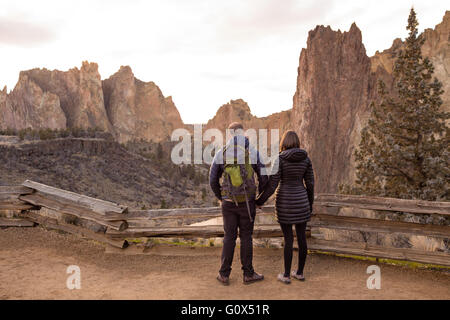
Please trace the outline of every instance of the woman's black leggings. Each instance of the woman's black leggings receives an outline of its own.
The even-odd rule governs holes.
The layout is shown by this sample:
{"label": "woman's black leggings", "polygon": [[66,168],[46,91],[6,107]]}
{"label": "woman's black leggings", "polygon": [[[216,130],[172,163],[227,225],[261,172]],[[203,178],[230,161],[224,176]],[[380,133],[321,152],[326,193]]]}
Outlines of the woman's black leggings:
{"label": "woman's black leggings", "polygon": [[[282,231],[284,235],[284,257],[285,271],[284,276],[286,277],[290,276],[290,272],[291,268],[293,251],[293,233],[292,224],[286,224],[280,223]],[[298,259],[298,265],[297,274],[303,274],[303,271],[306,259],[307,253],[306,230],[306,222],[303,223],[295,224],[296,233],[297,237],[299,252]]]}

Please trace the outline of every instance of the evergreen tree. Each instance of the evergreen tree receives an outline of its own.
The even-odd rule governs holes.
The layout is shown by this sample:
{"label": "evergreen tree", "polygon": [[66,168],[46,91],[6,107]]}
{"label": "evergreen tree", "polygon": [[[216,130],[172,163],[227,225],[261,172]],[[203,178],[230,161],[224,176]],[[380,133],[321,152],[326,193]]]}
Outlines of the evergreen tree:
{"label": "evergreen tree", "polygon": [[[388,94],[384,83],[379,80],[380,105],[371,104],[372,111],[368,124],[361,132],[361,141],[355,155],[357,166],[356,192],[365,194],[411,199],[438,200],[449,200],[450,196],[449,186],[450,172],[449,128],[446,122],[449,118],[450,114],[441,110],[442,101],[441,96],[443,92],[442,85],[436,78],[432,79],[434,67],[429,59],[422,57],[421,48],[424,42],[423,34],[418,36],[418,23],[414,9],[410,10],[407,29],[410,33],[405,42],[404,48],[397,57],[393,71],[395,87],[393,94]],[[344,192],[350,189],[346,188],[340,188]]]}

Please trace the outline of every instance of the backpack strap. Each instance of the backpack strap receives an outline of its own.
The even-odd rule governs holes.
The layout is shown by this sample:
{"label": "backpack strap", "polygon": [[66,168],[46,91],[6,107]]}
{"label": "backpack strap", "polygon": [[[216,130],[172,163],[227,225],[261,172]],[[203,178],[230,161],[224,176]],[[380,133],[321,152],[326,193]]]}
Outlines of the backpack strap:
{"label": "backpack strap", "polygon": [[253,223],[253,220],[251,215],[251,211],[249,205],[249,203],[246,190],[245,187],[245,183],[244,186],[244,191],[246,202],[247,209],[249,217],[251,223]]}

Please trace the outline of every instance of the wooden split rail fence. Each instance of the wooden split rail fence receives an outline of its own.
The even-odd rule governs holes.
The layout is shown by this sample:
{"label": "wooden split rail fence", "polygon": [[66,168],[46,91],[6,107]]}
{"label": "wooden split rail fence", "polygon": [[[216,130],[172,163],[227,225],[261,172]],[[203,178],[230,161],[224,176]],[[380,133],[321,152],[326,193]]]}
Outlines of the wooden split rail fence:
{"label": "wooden split rail fence", "polygon": [[[133,210],[118,204],[89,197],[27,180],[20,186],[0,186],[0,227],[30,227],[38,224],[47,228],[75,234],[120,248],[127,248],[129,239],[158,237],[205,238],[223,237],[223,227],[218,222],[214,225],[197,225],[193,223],[221,217],[220,207],[147,210]],[[361,196],[326,194],[318,194],[315,199],[313,210],[314,214],[309,224],[310,230],[331,230],[385,235],[398,234],[427,238],[442,242],[443,246],[436,248],[403,248],[368,242],[326,239],[313,236],[308,239],[308,248],[312,250],[419,262],[423,263],[450,266],[450,202],[437,202]],[[273,206],[265,206],[257,214],[254,237],[259,238],[281,237],[282,233],[275,219]]]}

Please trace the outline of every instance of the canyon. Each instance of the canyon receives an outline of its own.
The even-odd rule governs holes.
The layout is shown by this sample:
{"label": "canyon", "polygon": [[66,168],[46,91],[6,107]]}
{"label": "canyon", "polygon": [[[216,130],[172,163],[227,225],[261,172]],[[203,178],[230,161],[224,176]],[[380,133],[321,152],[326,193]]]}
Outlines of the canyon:
{"label": "canyon", "polygon": [[[299,135],[302,148],[306,149],[313,163],[315,172],[317,192],[336,193],[340,183],[353,183],[355,175],[354,149],[358,146],[361,130],[367,122],[370,112],[369,103],[379,100],[377,83],[381,78],[391,91],[393,87],[392,69],[396,56],[403,46],[402,39],[395,39],[391,47],[370,57],[366,53],[360,29],[353,23],[348,31],[333,31],[330,26],[318,26],[309,32],[306,48],[301,50],[299,61],[296,89],[293,99],[292,109],[275,113],[266,117],[255,117],[247,103],[241,99],[232,100],[220,107],[213,118],[205,124],[205,129],[214,128],[224,130],[228,124],[234,121],[241,121],[246,128],[263,129],[295,130]],[[74,68],[67,71],[36,69],[21,72],[15,88],[9,93],[4,88],[0,93],[0,129],[50,128],[54,129],[77,128],[95,128],[109,133],[120,143],[136,140],[160,142],[169,140],[173,130],[177,128],[190,128],[189,124],[184,124],[172,98],[165,97],[155,82],[144,82],[136,79],[130,67],[124,65],[108,79],[102,80],[96,63],[84,61],[80,69]],[[435,68],[435,75],[443,84],[443,109],[450,112],[450,83],[449,79],[450,61],[450,11],[446,11],[442,21],[435,28],[424,30],[425,43],[422,48],[423,55],[430,58]]]}

